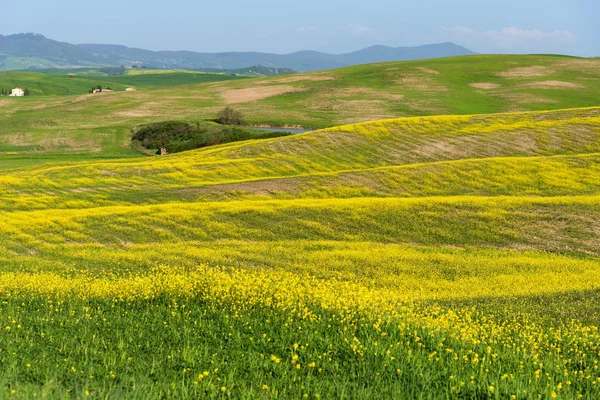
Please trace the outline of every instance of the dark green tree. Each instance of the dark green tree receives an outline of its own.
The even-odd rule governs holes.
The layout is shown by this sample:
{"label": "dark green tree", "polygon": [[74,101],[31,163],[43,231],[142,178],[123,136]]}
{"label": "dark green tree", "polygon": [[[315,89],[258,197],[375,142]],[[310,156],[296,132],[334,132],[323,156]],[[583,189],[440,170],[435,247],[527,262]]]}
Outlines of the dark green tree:
{"label": "dark green tree", "polygon": [[220,111],[216,121],[221,124],[226,125],[240,125],[244,123],[244,115],[239,111],[231,107],[227,107]]}

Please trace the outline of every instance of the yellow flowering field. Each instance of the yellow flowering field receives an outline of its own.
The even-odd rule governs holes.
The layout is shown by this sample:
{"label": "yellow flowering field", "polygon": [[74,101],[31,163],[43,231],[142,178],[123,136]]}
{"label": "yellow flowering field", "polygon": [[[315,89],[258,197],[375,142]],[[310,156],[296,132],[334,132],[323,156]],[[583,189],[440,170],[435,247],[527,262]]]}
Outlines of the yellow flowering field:
{"label": "yellow flowering field", "polygon": [[540,399],[600,398],[600,107],[546,112],[474,116],[406,118],[345,126],[289,137],[224,145],[164,157],[52,163],[0,168],[0,391],[5,398],[259,398]]}

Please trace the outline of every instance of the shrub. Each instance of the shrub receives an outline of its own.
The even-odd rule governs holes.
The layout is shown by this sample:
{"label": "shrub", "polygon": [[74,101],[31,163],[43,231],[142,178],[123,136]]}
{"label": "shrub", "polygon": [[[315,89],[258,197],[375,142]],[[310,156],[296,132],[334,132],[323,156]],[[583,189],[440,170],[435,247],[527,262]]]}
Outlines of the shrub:
{"label": "shrub", "polygon": [[231,107],[227,107],[220,111],[217,117],[217,122],[221,124],[228,125],[240,125],[244,123],[244,115],[240,111],[235,109]]}

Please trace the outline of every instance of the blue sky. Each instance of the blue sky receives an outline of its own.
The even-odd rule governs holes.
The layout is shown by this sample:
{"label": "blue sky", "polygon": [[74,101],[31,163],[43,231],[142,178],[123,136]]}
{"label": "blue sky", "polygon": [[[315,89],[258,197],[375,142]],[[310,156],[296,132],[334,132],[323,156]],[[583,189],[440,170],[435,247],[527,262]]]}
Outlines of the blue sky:
{"label": "blue sky", "polygon": [[3,0],[1,11],[0,33],[4,35],[25,32],[37,32],[54,39],[74,43],[112,43],[155,50],[232,51],[261,51],[283,53],[306,49],[340,53],[375,44],[406,46],[448,41],[452,41],[483,53],[558,53],[588,56],[600,56],[600,0],[422,0],[418,1],[386,0],[253,0],[206,1],[183,0],[158,1],[154,0],[106,0],[89,5],[80,0],[33,0],[23,1]]}

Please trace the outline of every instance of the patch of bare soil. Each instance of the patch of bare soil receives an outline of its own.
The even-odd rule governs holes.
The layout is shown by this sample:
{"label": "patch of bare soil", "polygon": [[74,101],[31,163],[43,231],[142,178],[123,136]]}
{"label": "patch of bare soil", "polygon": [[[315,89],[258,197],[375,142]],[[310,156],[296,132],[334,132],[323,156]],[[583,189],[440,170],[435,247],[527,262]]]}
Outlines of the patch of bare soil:
{"label": "patch of bare soil", "polygon": [[11,103],[11,101],[9,100],[0,100],[0,107],[6,106],[7,105]]}
{"label": "patch of bare soil", "polygon": [[288,93],[303,91],[307,89],[288,85],[276,85],[278,86],[255,87],[240,89],[226,89],[221,91],[221,94],[226,104],[233,104],[250,102],[264,99]]}
{"label": "patch of bare soil", "polygon": [[547,81],[534,82],[526,84],[526,86],[534,88],[551,89],[579,88],[583,88],[582,85],[570,82],[553,80],[549,80]]}
{"label": "patch of bare soil", "polygon": [[63,137],[56,137],[54,138],[48,138],[40,141],[39,145],[45,149],[55,149],[67,147],[72,150],[87,150],[93,152],[97,152],[101,151],[101,149],[94,140],[87,140],[83,141],[77,140],[71,138]]}
{"label": "patch of bare soil", "polygon": [[32,134],[28,133],[17,133],[15,134],[7,137],[8,141],[8,143],[12,146],[27,146],[32,144],[33,136]]}
{"label": "patch of bare soil", "polygon": [[487,90],[500,88],[501,86],[500,84],[485,82],[481,82],[477,83],[472,83],[468,85],[470,86],[479,89]]}
{"label": "patch of bare soil", "polygon": [[418,67],[419,70],[423,72],[428,74],[439,75],[440,73],[440,72],[429,68],[423,67]]}
{"label": "patch of bare soil", "polygon": [[532,94],[526,93],[507,93],[502,95],[502,97],[508,99],[513,102],[521,104],[534,103],[553,103],[557,101],[550,99],[541,96],[537,96]]}
{"label": "patch of bare soil", "polygon": [[540,77],[549,75],[554,71],[546,66],[532,66],[528,67],[521,67],[510,69],[506,71],[496,74],[501,77],[508,78],[519,78]]}
{"label": "patch of bare soil", "polygon": [[529,104],[539,103],[541,104],[545,103],[547,104],[556,102],[557,101],[549,98],[529,93],[509,92],[498,93],[494,92],[490,94],[491,96],[506,100],[508,100],[509,107],[505,110],[508,112],[517,112],[524,111],[527,110],[521,106]]}
{"label": "patch of bare soil", "polygon": [[430,78],[418,75],[407,74],[399,80],[395,81],[404,88],[411,90],[425,92],[444,92],[450,90],[446,87],[438,84]]}
{"label": "patch of bare soil", "polygon": [[578,59],[574,59],[566,61],[562,61],[556,64],[559,67],[561,67],[582,72],[597,74],[600,70],[600,59],[592,59],[588,60]]}

